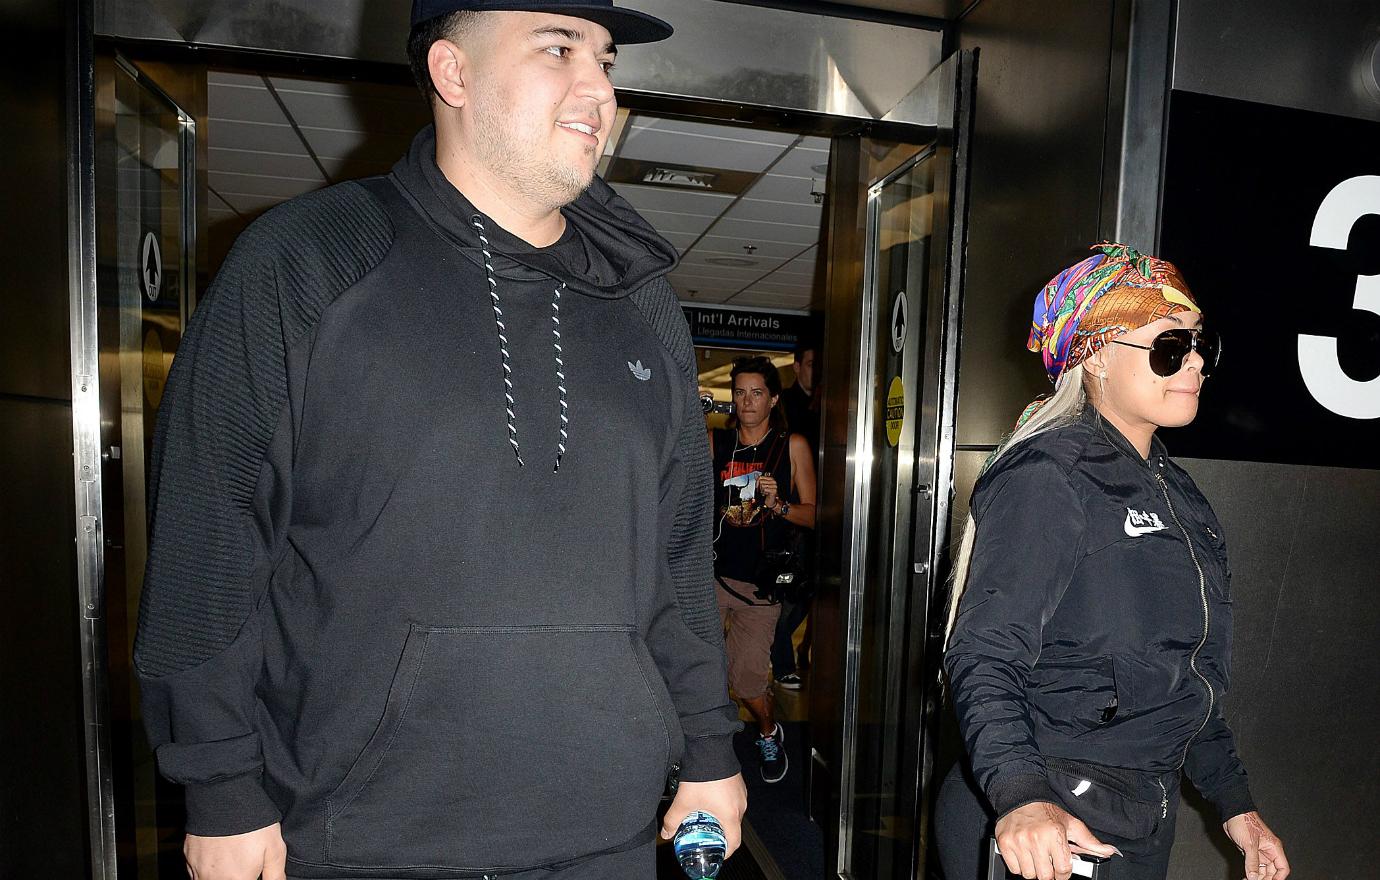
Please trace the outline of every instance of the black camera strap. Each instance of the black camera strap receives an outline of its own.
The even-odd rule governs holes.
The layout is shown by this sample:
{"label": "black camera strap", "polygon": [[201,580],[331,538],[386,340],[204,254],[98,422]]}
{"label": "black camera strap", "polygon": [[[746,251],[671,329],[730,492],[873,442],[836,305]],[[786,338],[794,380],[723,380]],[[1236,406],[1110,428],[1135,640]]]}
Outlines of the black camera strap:
{"label": "black camera strap", "polygon": [[749,605],[755,606],[759,603],[744,596],[729,585],[722,576],[715,574],[715,577],[720,586],[731,595],[743,602]]}

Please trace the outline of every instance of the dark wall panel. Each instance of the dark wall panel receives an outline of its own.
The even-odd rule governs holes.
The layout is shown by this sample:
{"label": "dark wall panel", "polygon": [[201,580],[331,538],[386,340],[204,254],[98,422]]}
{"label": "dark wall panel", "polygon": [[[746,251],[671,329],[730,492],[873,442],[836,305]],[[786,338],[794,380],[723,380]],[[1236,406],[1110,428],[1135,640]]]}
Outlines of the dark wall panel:
{"label": "dark wall panel", "polygon": [[[1284,840],[1298,877],[1375,877],[1373,817],[1380,811],[1380,750],[1376,750],[1376,731],[1380,721],[1380,655],[1373,646],[1380,629],[1380,604],[1377,600],[1376,522],[1380,520],[1380,472],[1207,460],[1181,460],[1213,504],[1225,530],[1233,572],[1235,635],[1232,689],[1224,703],[1263,818]],[[1207,808],[1193,798],[1180,817],[1171,877],[1223,879],[1241,876],[1240,858]]]}
{"label": "dark wall panel", "polygon": [[65,4],[4,0],[0,5],[0,29],[7,37],[0,82],[0,104],[4,109],[5,136],[0,139],[0,187],[4,235],[5,271],[0,276],[0,298],[6,313],[0,324],[0,392],[70,399],[66,272],[66,248],[63,37],[62,12]]}
{"label": "dark wall panel", "polygon": [[5,135],[0,136],[0,251],[5,268],[0,287],[0,488],[0,715],[0,875],[7,877],[81,878],[87,876],[83,726],[74,543],[74,487],[68,327],[66,160],[65,14],[69,4],[45,0],[0,0],[0,29],[8,46],[0,65],[0,105],[4,110]]}
{"label": "dark wall panel", "polygon": [[1370,0],[1197,0],[1178,0],[1173,88],[1369,120],[1380,120],[1376,39],[1380,34],[1380,5]]}
{"label": "dark wall panel", "polygon": [[1026,0],[983,0],[959,24],[959,47],[980,50],[972,158],[967,277],[964,298],[957,437],[958,445],[994,444],[1010,428],[1030,398],[1050,390],[1037,357],[1025,351],[1034,295],[1059,269],[1085,256],[1087,248],[1098,240],[1102,218],[1104,149],[1109,103],[1119,106],[1122,83],[1110,88],[1117,69],[1124,4],[1095,0],[1030,3]]}
{"label": "dark wall panel", "polygon": [[0,723],[0,877],[80,878],[86,876],[83,725],[73,542],[71,408],[67,404],[0,398],[0,482],[6,497],[0,508]]}
{"label": "dark wall panel", "polygon": [[[1369,421],[1337,418],[1320,425],[1313,402],[1287,393],[1297,376],[1270,375],[1259,363],[1270,342],[1244,321],[1237,353],[1235,370],[1281,392],[1263,400],[1247,383],[1224,383],[1203,403],[1234,414],[1236,432],[1213,448],[1199,441],[1200,455],[1270,459],[1261,463],[1198,459],[1187,463],[1220,514],[1231,550],[1237,618],[1233,690],[1226,703],[1263,817],[1284,838],[1298,877],[1375,876],[1373,815],[1380,806],[1380,760],[1375,746],[1380,715],[1380,663],[1373,643],[1380,628],[1380,548],[1375,526],[1380,510],[1380,480]],[[1304,289],[1309,301],[1300,308],[1307,321],[1332,323],[1293,331],[1374,339],[1374,317],[1345,309],[1357,272],[1374,273],[1375,216],[1359,221],[1350,236],[1350,253],[1306,247],[1314,201],[1345,176],[1376,173],[1363,148],[1380,116],[1380,97],[1364,88],[1361,58],[1374,49],[1378,7],[1365,0],[1329,2],[1325,16],[1313,0],[1178,0],[1171,115],[1188,105],[1226,107],[1271,119],[1253,130],[1241,123],[1220,138],[1242,137],[1236,156],[1255,156],[1273,132],[1287,130],[1288,142],[1315,146],[1259,165],[1263,190],[1243,185],[1236,195],[1202,186],[1202,212],[1182,211],[1171,217],[1169,197],[1194,185],[1193,163],[1230,163],[1204,133],[1187,135],[1188,147],[1176,146],[1170,130],[1170,149],[1188,152],[1165,167],[1164,246],[1202,254],[1193,232],[1204,213],[1229,218],[1242,210],[1263,214],[1300,241],[1253,240],[1247,244],[1269,258],[1258,300],[1273,302]],[[1189,810],[1181,818],[1171,877],[1241,877],[1240,860],[1213,817]],[[1253,445],[1238,427],[1253,413],[1295,414],[1270,423],[1264,442]],[[1348,363],[1358,381],[1373,377],[1375,363]],[[1234,99],[1180,101],[1185,91]],[[1247,296],[1239,280],[1218,285],[1238,297]],[[1283,362],[1295,361],[1297,344],[1287,337]],[[1354,160],[1341,151],[1363,144]],[[1272,290],[1275,279],[1301,278]],[[1233,242],[1214,241],[1230,254]],[[1350,469],[1314,466],[1345,463]]]}

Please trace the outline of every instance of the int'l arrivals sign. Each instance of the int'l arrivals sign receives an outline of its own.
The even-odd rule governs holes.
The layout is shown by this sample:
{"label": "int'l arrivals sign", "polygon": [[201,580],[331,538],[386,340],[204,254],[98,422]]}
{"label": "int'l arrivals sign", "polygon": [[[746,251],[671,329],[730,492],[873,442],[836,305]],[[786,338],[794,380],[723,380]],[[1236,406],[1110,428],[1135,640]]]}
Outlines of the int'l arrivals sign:
{"label": "int'l arrivals sign", "polygon": [[681,305],[695,345],[756,350],[793,350],[801,341],[813,338],[814,318],[808,313],[778,312],[691,305]]}

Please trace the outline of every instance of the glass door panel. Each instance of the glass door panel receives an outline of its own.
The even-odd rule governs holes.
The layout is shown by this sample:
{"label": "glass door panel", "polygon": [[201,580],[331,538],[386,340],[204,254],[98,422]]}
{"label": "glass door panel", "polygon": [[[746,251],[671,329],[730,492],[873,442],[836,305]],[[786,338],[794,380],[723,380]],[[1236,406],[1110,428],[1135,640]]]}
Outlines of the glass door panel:
{"label": "glass door panel", "polygon": [[861,480],[856,491],[855,547],[849,615],[851,652],[846,678],[855,696],[844,723],[851,727],[852,774],[845,807],[851,815],[846,830],[844,875],[861,879],[908,875],[914,844],[914,789],[903,771],[908,758],[905,703],[911,698],[906,676],[911,597],[911,535],[919,365],[929,270],[933,151],[924,152],[871,188],[868,195],[868,231],[863,306],[866,316],[858,388],[868,399],[859,401],[856,461]]}
{"label": "glass door panel", "polygon": [[[836,202],[830,216],[829,351],[824,362],[839,365],[825,385],[838,410],[846,402],[847,421],[826,419],[824,471],[843,474],[841,485],[822,480],[821,522],[842,532],[835,552],[821,554],[822,585],[838,584],[834,593],[822,588],[816,625],[830,624],[841,636],[838,715],[820,713],[812,769],[812,808],[822,824],[827,811],[837,810],[836,833],[825,833],[829,861],[838,877],[875,880],[923,877],[929,779],[942,644],[936,637],[934,606],[942,600],[942,580],[951,494],[958,327],[962,285],[968,125],[977,55],[964,51],[948,57],[921,86],[934,102],[935,126],[910,143],[863,138],[836,153],[848,160],[830,171],[831,186],[857,181],[851,198]],[[817,704],[827,709],[827,695],[812,699],[812,724]]]}
{"label": "glass door panel", "polygon": [[195,122],[137,68],[118,57],[98,64],[97,181],[98,248],[97,255],[98,324],[100,333],[103,483],[112,757],[119,871],[123,876],[143,878],[183,876],[180,791],[161,780],[143,730],[137,682],[132,660],[142,578],[147,554],[147,468],[157,414],[170,365],[181,336],[187,302],[194,294]]}

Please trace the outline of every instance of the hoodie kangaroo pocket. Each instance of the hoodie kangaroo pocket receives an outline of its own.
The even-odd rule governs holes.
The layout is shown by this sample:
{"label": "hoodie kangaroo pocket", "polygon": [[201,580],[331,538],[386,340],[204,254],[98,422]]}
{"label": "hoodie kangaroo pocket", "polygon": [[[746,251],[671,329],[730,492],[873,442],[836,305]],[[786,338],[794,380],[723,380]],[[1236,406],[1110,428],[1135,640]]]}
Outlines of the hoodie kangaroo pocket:
{"label": "hoodie kangaroo pocket", "polygon": [[594,625],[559,627],[412,627],[378,728],[327,803],[326,860],[335,866],[379,868],[431,867],[470,870],[543,866],[619,846],[650,826],[680,734],[661,709],[664,684],[648,676],[640,660],[641,644],[631,626]]}

